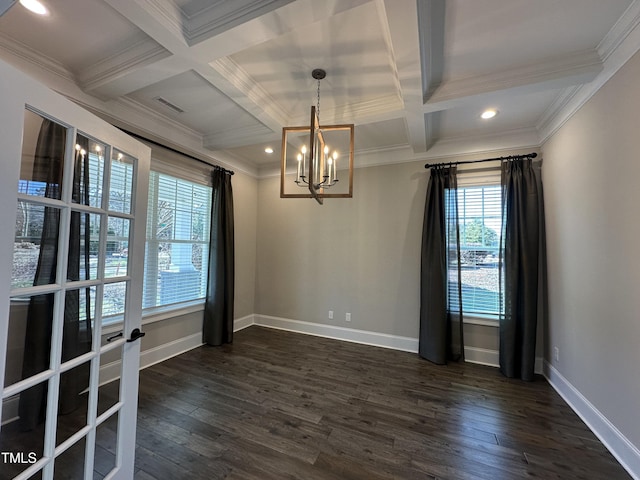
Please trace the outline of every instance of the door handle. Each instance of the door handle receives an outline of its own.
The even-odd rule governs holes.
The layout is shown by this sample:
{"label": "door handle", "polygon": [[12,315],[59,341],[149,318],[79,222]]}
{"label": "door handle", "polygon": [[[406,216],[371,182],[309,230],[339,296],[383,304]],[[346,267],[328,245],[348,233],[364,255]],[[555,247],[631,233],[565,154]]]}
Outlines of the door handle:
{"label": "door handle", "polygon": [[122,331],[118,333],[107,338],[106,341],[109,342],[110,342],[116,338],[123,336],[123,332]]}
{"label": "door handle", "polygon": [[137,328],[136,328],[132,330],[130,338],[125,341],[130,342],[131,342],[135,341],[144,336],[145,336],[146,333],[141,331]]}

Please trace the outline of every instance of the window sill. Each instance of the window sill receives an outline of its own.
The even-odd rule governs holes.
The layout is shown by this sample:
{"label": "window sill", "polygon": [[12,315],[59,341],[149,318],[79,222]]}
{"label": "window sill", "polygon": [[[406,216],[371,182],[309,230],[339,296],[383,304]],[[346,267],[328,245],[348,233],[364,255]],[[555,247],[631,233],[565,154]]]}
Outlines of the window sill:
{"label": "window sill", "polygon": [[142,318],[142,325],[145,325],[161,321],[183,315],[204,311],[205,302],[201,299],[182,303],[182,304],[165,307],[160,307],[143,311]]}
{"label": "window sill", "polygon": [[[141,325],[146,325],[166,320],[172,318],[192,313],[200,312],[204,310],[204,300],[194,300],[196,301],[186,302],[182,304],[168,307],[160,307],[143,311]],[[122,330],[123,326],[123,320],[121,318],[105,324],[102,329],[102,335],[108,335]]]}
{"label": "window sill", "polygon": [[487,316],[476,314],[471,315],[464,315],[463,323],[466,324],[485,326],[497,328],[499,327],[499,319],[493,316]]}

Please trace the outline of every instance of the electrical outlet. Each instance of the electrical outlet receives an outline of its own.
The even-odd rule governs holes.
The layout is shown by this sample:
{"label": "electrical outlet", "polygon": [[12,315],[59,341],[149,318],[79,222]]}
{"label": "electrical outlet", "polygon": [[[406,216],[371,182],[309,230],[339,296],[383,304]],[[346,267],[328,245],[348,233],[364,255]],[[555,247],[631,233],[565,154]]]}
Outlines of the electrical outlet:
{"label": "electrical outlet", "polygon": [[333,319],[334,317],[334,313],[331,309],[328,313],[328,317],[329,319]]}
{"label": "electrical outlet", "polygon": [[350,322],[351,320],[351,313],[346,313],[345,317],[345,321]]}
{"label": "electrical outlet", "polygon": [[553,350],[553,357],[555,361],[555,362],[559,362],[559,349],[558,347],[554,347]]}

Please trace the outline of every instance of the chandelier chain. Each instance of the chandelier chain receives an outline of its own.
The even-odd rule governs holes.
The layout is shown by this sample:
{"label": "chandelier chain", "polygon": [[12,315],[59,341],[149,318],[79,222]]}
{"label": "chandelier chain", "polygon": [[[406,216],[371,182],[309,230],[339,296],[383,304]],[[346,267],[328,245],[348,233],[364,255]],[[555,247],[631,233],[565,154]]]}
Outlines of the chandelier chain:
{"label": "chandelier chain", "polygon": [[318,79],[317,82],[317,98],[316,113],[319,123],[320,111],[320,107],[319,109],[320,101],[320,79]]}

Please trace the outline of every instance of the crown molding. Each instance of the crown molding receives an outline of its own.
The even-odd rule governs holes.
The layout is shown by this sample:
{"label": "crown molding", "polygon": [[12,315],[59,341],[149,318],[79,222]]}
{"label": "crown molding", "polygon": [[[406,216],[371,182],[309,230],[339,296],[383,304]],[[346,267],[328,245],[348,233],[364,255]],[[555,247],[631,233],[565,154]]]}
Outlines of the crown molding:
{"label": "crown molding", "polygon": [[111,82],[120,78],[133,70],[142,67],[171,56],[171,53],[151,39],[147,37],[108,57],[84,69],[82,74],[79,79],[81,88],[89,92],[97,89]]}
{"label": "crown molding", "polygon": [[555,121],[558,116],[571,102],[573,98],[577,95],[581,88],[581,86],[573,86],[562,90],[545,111],[536,123],[536,127],[539,132],[544,131],[547,125]]}
{"label": "crown molding", "polygon": [[181,8],[176,5],[172,0],[136,0],[140,7],[150,15],[175,38],[180,40],[180,43],[185,44],[189,43],[185,39],[188,35],[188,31],[186,27],[187,21]]}
{"label": "crown molding", "polygon": [[269,140],[273,138],[274,132],[262,124],[256,125],[217,132],[204,137],[203,142],[204,147],[212,150],[227,149],[245,145],[259,143],[264,140]]}
{"label": "crown molding", "polygon": [[246,22],[254,19],[292,2],[294,0],[249,0],[219,1],[212,2],[194,14],[188,15],[174,0],[138,0],[139,4],[147,11],[175,37],[180,39],[188,46],[192,46]]}
{"label": "crown molding", "polygon": [[[399,92],[395,92],[384,96],[379,96],[372,100],[351,103],[347,105],[337,105],[332,108],[321,107],[321,125],[348,123],[356,123],[363,120],[372,120],[381,121],[386,119],[399,117],[402,113],[403,103]],[[304,112],[300,112],[288,119],[284,125],[308,125],[309,121],[309,114],[308,110]]]}
{"label": "crown molding", "polygon": [[558,88],[590,82],[603,70],[603,65],[597,50],[593,49],[561,57],[551,58],[546,61],[535,64],[531,64],[511,69],[445,82],[436,90],[425,105],[425,111],[433,111],[447,109],[470,97],[520,88],[526,91],[538,91],[542,89]]}
{"label": "crown molding", "polygon": [[[267,91],[263,88],[238,64],[228,57],[223,57],[208,64],[215,71],[229,88],[221,89],[223,83],[216,81],[214,85],[230,98],[237,102],[244,109],[253,116],[263,122],[275,131],[288,123],[289,114],[277,104]],[[240,98],[231,90],[234,89],[242,94]]]}
{"label": "crown molding", "polygon": [[447,137],[438,139],[427,153],[426,158],[430,158],[450,156],[468,155],[483,152],[508,149],[509,150],[531,148],[538,149],[540,146],[539,135],[536,128],[531,127],[529,128],[522,128],[481,135],[464,135]]}
{"label": "crown molding", "polygon": [[640,0],[634,0],[624,13],[605,36],[596,49],[605,63],[615,53],[624,55],[626,49],[629,57],[635,53],[634,46],[638,44],[626,40],[637,28],[640,23]]}
{"label": "crown molding", "polygon": [[43,55],[37,51],[26,45],[13,39],[0,31],[0,49],[5,51],[10,55],[28,63],[38,68],[56,76],[68,82],[77,84],[75,76],[60,63],[50,58]]}
{"label": "crown molding", "polygon": [[234,0],[233,2],[223,1],[211,2],[211,4],[189,17],[182,10],[182,17],[185,21],[183,31],[189,45],[191,46],[224,32],[234,27],[259,17],[283,6],[293,2],[293,0]]}
{"label": "crown molding", "polygon": [[[486,156],[497,156],[528,153],[532,151],[540,152],[540,145],[537,141],[537,134],[534,129],[519,129],[513,131],[490,135],[480,136],[466,136],[452,137],[439,141],[426,153],[414,152],[411,146],[407,144],[375,149],[358,150],[354,152],[355,168],[379,167],[416,162],[435,162],[450,159],[474,159]],[[277,162],[260,165],[258,179],[262,179],[280,175],[280,166]]]}
{"label": "crown molding", "polygon": [[215,151],[209,152],[209,156],[212,156],[218,162],[237,172],[241,172],[253,178],[259,178],[259,170],[257,166],[250,164],[245,160],[227,151]]}
{"label": "crown molding", "polygon": [[538,128],[541,144],[543,144],[561,128],[630,58],[640,50],[640,0],[635,0],[611,29],[596,49],[604,59],[602,72],[590,83],[568,90],[561,95],[538,123]]}

